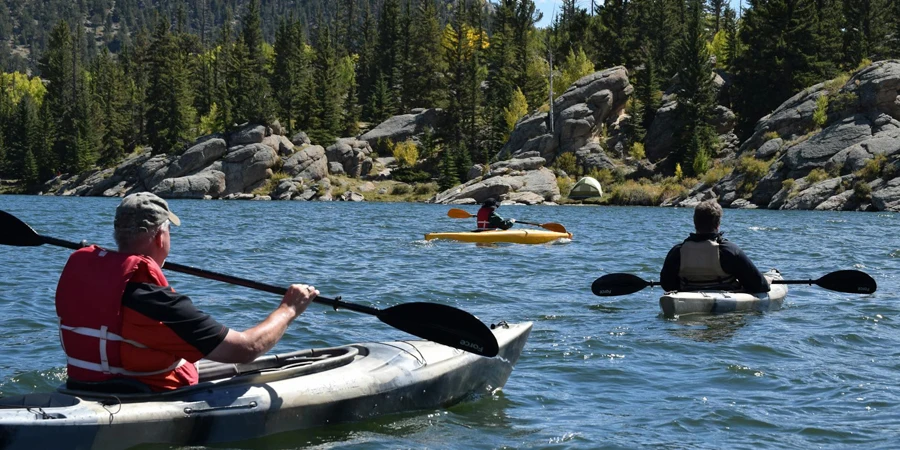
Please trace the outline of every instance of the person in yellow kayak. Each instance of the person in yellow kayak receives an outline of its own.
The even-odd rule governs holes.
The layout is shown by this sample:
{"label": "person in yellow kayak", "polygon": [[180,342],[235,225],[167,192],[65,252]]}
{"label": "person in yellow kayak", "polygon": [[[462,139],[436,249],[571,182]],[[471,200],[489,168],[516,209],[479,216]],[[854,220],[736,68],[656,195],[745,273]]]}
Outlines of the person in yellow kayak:
{"label": "person in yellow kayak", "polygon": [[719,231],[723,210],[716,200],[712,199],[700,203],[695,209],[693,217],[696,232],[691,234],[683,243],[674,246],[667,255],[660,274],[660,286],[667,291],[691,291],[704,289],[729,290],[743,290],[747,292],[768,292],[770,288],[769,282],[737,245],[725,239]]}
{"label": "person in yellow kayak", "polygon": [[56,294],[56,308],[59,319],[60,339],[67,357],[67,371],[69,388],[100,389],[113,381],[130,388],[164,391],[198,383],[199,375],[194,363],[202,358],[225,363],[246,363],[269,351],[282,337],[290,323],[301,314],[319,293],[313,286],[291,284],[278,307],[263,322],[243,332],[228,328],[196,308],[189,297],[175,292],[169,285],[161,269],[170,251],[170,225],[180,225],[180,219],[171,212],[166,201],[151,193],[142,192],[126,196],[117,208],[114,223],[114,236],[119,251],[110,251],[94,245],[80,249],[71,255],[60,277]]}
{"label": "person in yellow kayak", "polygon": [[477,227],[478,231],[500,229],[505,230],[511,228],[517,220],[513,219],[504,219],[496,213],[496,209],[501,205],[493,198],[488,198],[483,202],[481,207],[477,213]]}

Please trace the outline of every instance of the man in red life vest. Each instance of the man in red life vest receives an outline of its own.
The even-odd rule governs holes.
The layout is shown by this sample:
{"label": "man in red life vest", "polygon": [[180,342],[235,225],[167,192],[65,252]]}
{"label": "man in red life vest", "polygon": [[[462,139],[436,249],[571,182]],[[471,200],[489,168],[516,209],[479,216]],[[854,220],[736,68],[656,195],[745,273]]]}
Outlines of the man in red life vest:
{"label": "man in red life vest", "polygon": [[119,251],[111,251],[95,246],[82,248],[71,255],[60,278],[56,295],[56,307],[60,325],[60,339],[67,356],[67,370],[70,385],[89,386],[93,383],[123,379],[139,381],[154,391],[164,391],[198,383],[198,372],[194,363],[202,358],[227,363],[247,363],[268,351],[280,340],[289,324],[302,313],[319,292],[313,286],[291,284],[278,307],[263,322],[243,332],[228,328],[196,308],[189,297],[177,293],[169,286],[161,269],[170,251],[169,225],[180,225],[180,219],[170,211],[166,201],[151,193],[137,193],[125,197],[116,209],[114,232]]}
{"label": "man in red life vest", "polygon": [[487,198],[482,204],[482,206],[477,213],[477,229],[479,230],[508,229],[512,227],[516,220],[512,219],[505,220],[495,212],[500,205],[494,198]]}

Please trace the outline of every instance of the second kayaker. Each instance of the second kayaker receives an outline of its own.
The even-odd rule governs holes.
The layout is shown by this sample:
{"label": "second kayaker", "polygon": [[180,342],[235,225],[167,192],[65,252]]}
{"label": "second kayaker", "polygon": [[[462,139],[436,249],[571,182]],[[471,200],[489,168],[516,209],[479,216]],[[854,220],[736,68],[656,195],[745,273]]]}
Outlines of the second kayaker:
{"label": "second kayaker", "polygon": [[482,204],[476,215],[477,219],[477,228],[479,231],[484,230],[489,230],[500,229],[505,230],[511,228],[517,220],[513,219],[504,219],[496,213],[496,209],[501,205],[493,198],[487,198]]}
{"label": "second kayaker", "polygon": [[769,282],[753,263],[737,245],[725,239],[719,229],[723,211],[717,200],[713,199],[702,202],[695,208],[693,218],[696,232],[691,234],[683,243],[674,246],[668,253],[660,274],[660,286],[667,291],[691,291],[704,289],[741,290],[748,292],[768,292],[770,288]]}
{"label": "second kayaker", "polygon": [[195,307],[190,298],[172,290],[161,269],[170,251],[170,225],[180,225],[180,219],[169,210],[167,202],[154,194],[143,192],[126,196],[116,210],[113,232],[119,251],[107,250],[97,246],[82,247],[71,255],[61,275],[56,291],[56,308],[59,319],[60,339],[67,357],[68,386],[75,389],[103,389],[113,381],[160,392],[196,384],[200,376],[194,363],[202,358],[225,363],[243,363],[250,362],[272,349],[284,334],[288,325],[301,314],[319,293],[314,287],[301,284],[290,285],[276,310],[259,324],[244,331],[229,329]]}

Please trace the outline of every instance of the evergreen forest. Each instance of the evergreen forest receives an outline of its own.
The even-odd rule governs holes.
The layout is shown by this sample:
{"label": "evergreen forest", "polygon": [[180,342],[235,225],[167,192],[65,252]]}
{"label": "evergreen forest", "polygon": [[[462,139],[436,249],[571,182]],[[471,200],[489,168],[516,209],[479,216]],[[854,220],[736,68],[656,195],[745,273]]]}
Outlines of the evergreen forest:
{"label": "evergreen forest", "polygon": [[[441,108],[448,118],[422,140],[417,156],[431,160],[420,175],[448,188],[461,181],[472,164],[495,160],[518,119],[533,111],[548,111],[550,101],[574,81],[597,70],[625,65],[635,92],[627,107],[629,146],[639,145],[673,79],[684,125],[675,133],[674,153],[688,173],[703,174],[718,142],[708,119],[721,99],[737,116],[737,136],[745,138],[758,120],[800,90],[876,60],[900,57],[900,0],[743,0],[743,11],[732,10],[727,0],[563,0],[546,28],[536,26],[542,17],[530,0],[0,0],[0,177],[34,187],[54,177],[116,164],[138,148],[151,147],[154,153],[179,154],[199,136],[230,131],[245,123],[279,124],[289,134],[304,131],[314,144],[328,146],[338,137],[354,136],[394,115],[420,108]],[[727,73],[732,81],[725,96],[713,94],[711,72]]]}

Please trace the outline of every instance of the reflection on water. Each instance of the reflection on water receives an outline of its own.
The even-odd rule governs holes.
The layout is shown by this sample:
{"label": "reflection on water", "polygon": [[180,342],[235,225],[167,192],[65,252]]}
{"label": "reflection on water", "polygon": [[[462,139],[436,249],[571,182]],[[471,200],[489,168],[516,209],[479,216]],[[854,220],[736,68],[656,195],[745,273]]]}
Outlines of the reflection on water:
{"label": "reflection on water", "polygon": [[757,316],[761,313],[730,313],[717,315],[696,315],[682,316],[672,319],[663,318],[660,313],[660,317],[673,325],[668,328],[669,333],[677,337],[690,339],[701,342],[718,342],[731,339],[739,329],[747,324],[747,316]]}

